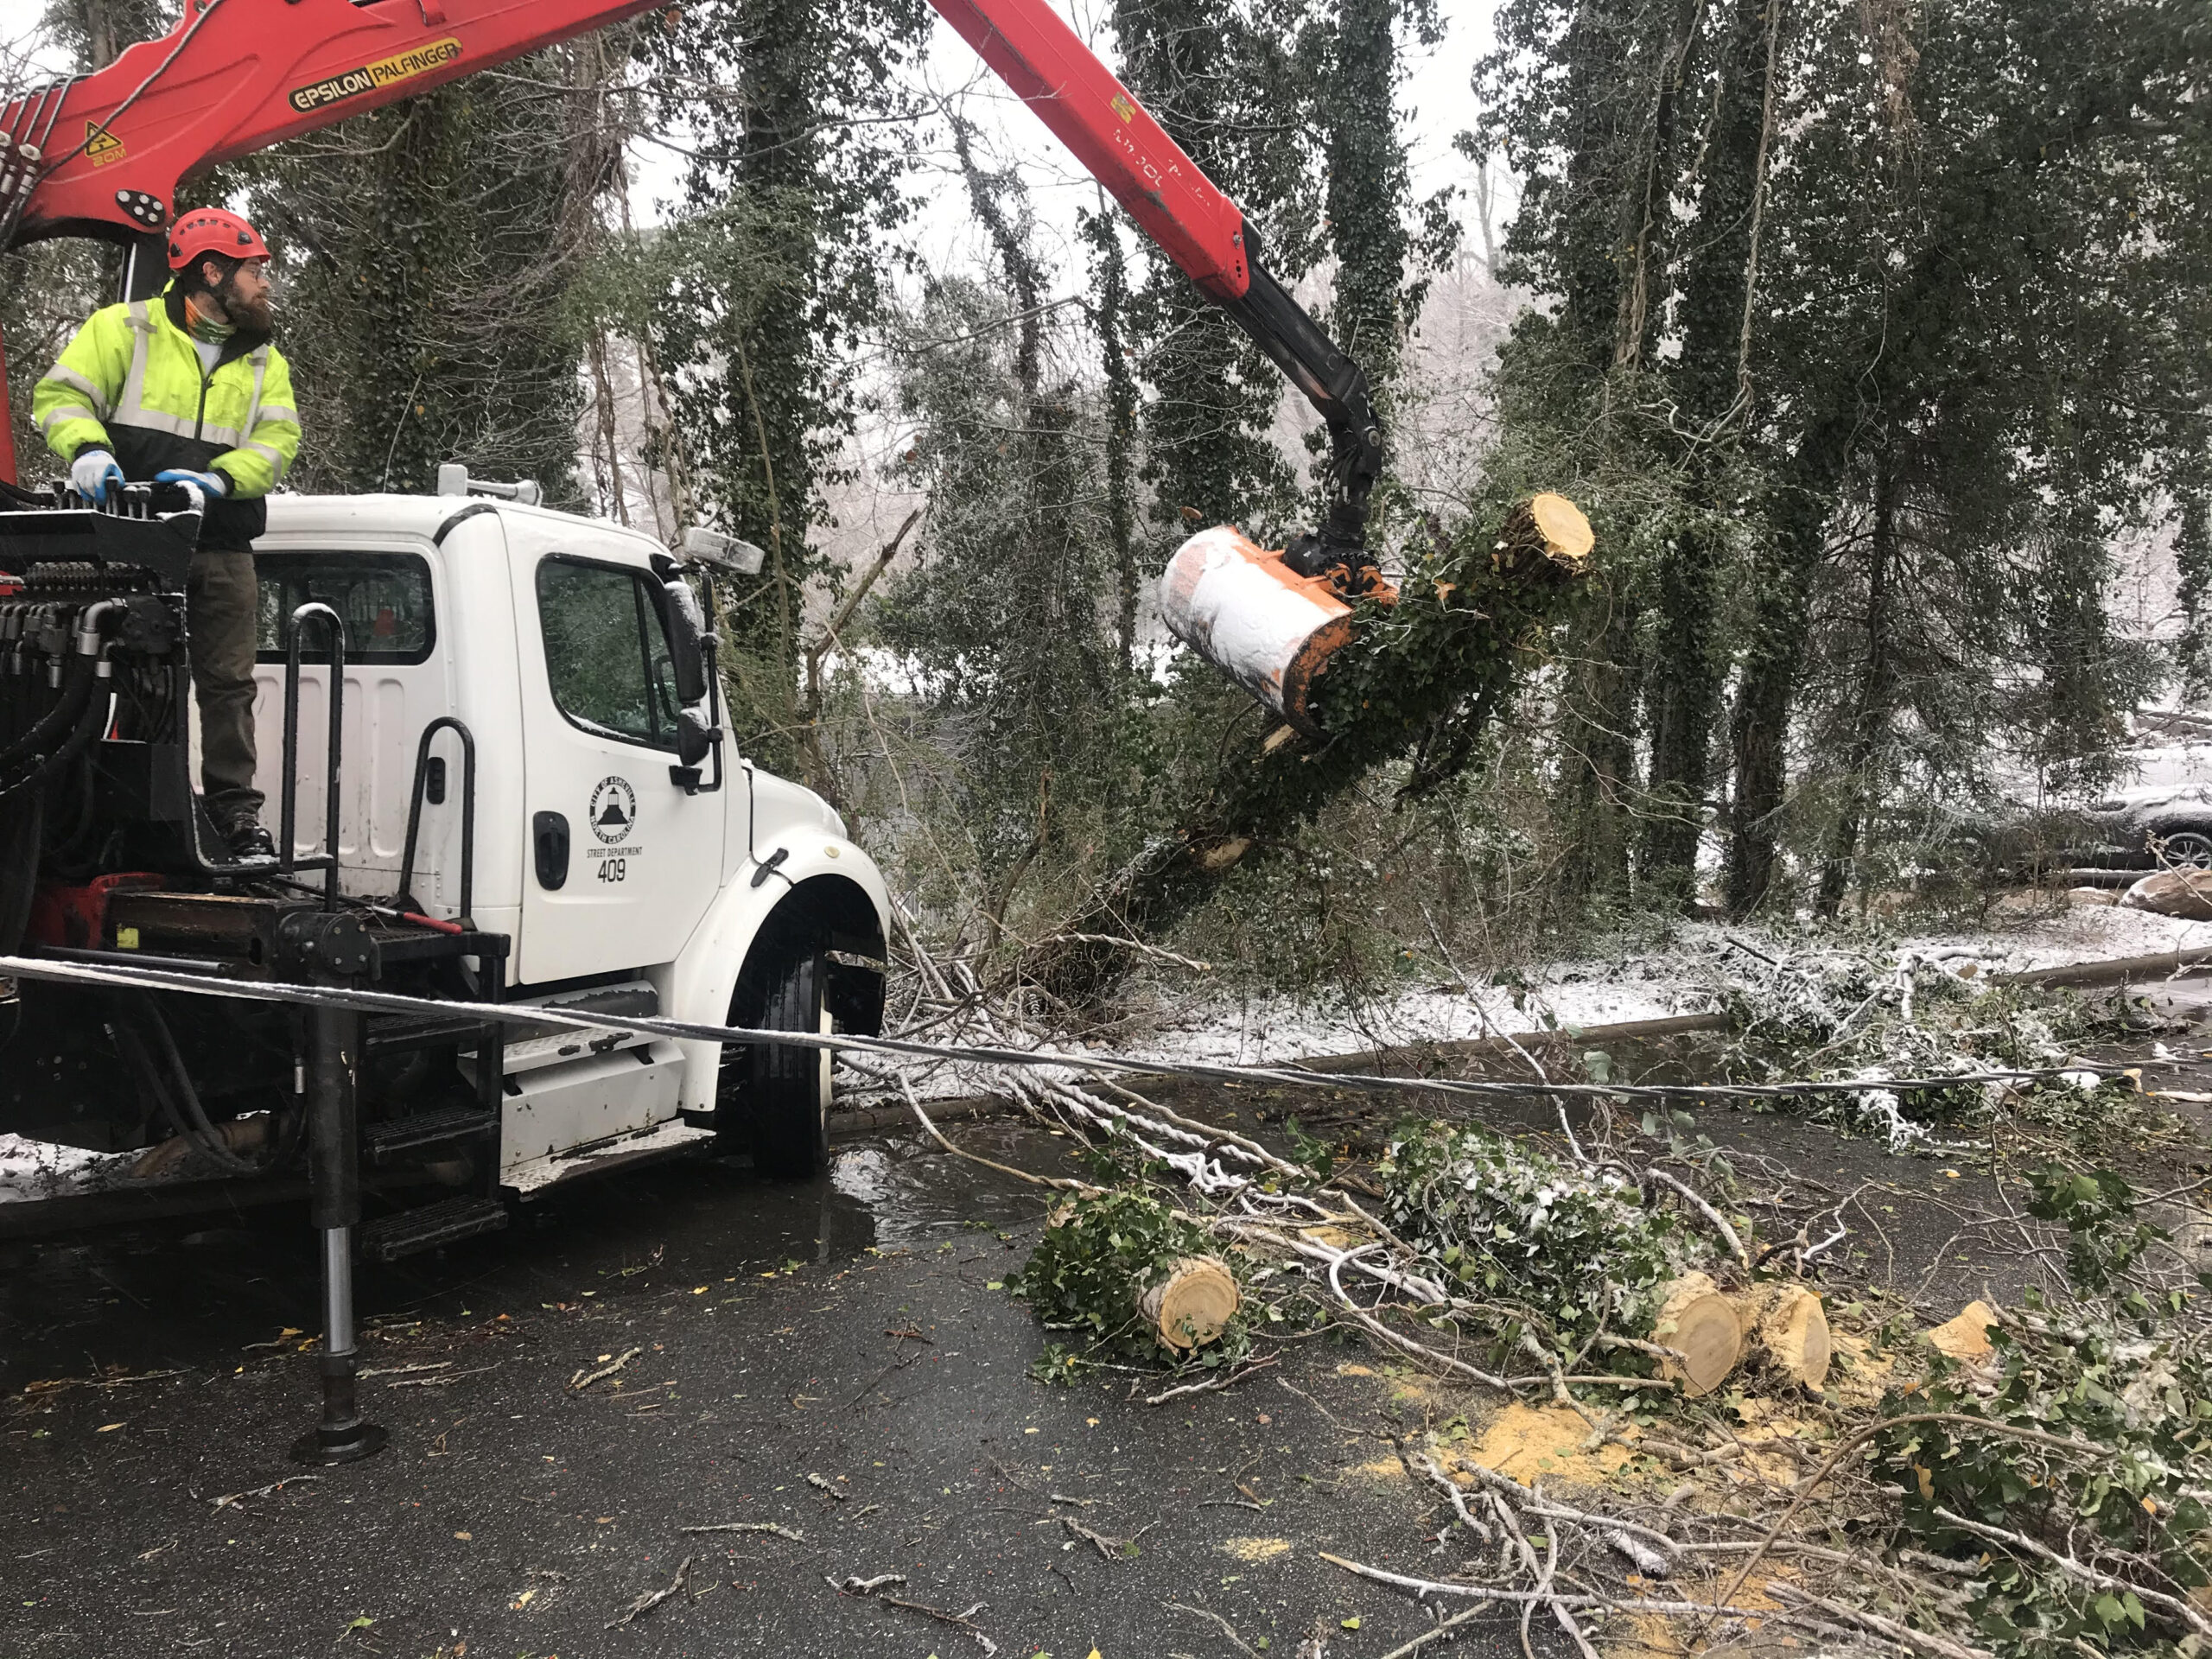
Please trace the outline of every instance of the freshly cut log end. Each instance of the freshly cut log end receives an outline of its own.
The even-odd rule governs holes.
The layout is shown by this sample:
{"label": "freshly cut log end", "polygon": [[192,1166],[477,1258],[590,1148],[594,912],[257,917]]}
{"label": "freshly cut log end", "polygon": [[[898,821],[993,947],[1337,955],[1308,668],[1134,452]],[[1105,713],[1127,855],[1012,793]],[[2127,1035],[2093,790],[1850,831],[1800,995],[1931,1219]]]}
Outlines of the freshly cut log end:
{"label": "freshly cut log end", "polygon": [[1997,1319],[1993,1309],[1977,1299],[1952,1319],[1925,1332],[1925,1339],[1933,1348],[1952,1358],[1963,1361],[1980,1360],[1992,1353],[1993,1347],[1987,1332]]}
{"label": "freshly cut log end", "polygon": [[1583,512],[1567,496],[1543,492],[1517,505],[1510,513],[1499,536],[1497,551],[1501,562],[1517,561],[1522,554],[1546,561],[1566,575],[1580,576],[1586,570],[1594,543],[1594,533]]}
{"label": "freshly cut log end", "polygon": [[1238,1309],[1242,1299],[1233,1274],[1221,1260],[1210,1255],[1186,1257],[1177,1262],[1166,1276],[1141,1295],[1139,1312],[1166,1346],[1186,1352],[1217,1339]]}
{"label": "freshly cut log end", "polygon": [[1833,1355],[1830,1333],[1821,1297],[1807,1287],[1793,1283],[1771,1283],[1755,1287],[1742,1296],[1738,1311],[1746,1332],[1749,1355],[1755,1363],[1798,1385],[1816,1391],[1823,1388]]}
{"label": "freshly cut log end", "polygon": [[1668,1286],[1649,1339],[1679,1354],[1662,1361],[1662,1376],[1677,1384],[1680,1392],[1689,1398],[1703,1395],[1719,1385],[1736,1366],[1743,1351],[1743,1331],[1736,1310],[1710,1277],[1701,1273],[1690,1273]]}

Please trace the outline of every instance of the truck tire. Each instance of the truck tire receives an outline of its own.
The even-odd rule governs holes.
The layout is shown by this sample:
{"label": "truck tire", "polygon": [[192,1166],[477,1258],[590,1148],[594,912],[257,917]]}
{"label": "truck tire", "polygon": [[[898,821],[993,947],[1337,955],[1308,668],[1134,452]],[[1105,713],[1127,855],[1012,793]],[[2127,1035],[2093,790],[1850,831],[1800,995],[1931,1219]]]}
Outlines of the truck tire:
{"label": "truck tire", "polygon": [[[751,1044],[740,1052],[725,1051],[716,1114],[737,1119],[722,1131],[726,1140],[748,1144],[758,1172],[771,1178],[797,1179],[813,1178],[827,1167],[832,1058],[828,1050]],[[734,999],[730,1023],[761,1029],[829,1033],[833,1027],[825,995],[827,963],[817,941],[802,937],[760,943],[759,964],[749,960]]]}

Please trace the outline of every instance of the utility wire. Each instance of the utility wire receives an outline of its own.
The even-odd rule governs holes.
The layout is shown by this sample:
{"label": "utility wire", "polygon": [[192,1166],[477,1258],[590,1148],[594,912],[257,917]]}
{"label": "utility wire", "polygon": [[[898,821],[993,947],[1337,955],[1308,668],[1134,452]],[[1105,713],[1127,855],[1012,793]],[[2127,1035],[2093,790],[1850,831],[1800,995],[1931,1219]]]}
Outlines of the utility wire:
{"label": "utility wire", "polygon": [[2087,1074],[2106,1078],[2134,1075],[2140,1068],[2085,1062],[2051,1067],[2006,1069],[1925,1077],[1878,1077],[1769,1084],[1581,1084],[1421,1078],[1147,1058],[1109,1054],[926,1042],[902,1039],[741,1027],[579,1011],[534,1003],[493,1004],[272,982],[233,980],[153,968],[0,956],[0,975],[54,982],[175,991],[200,995],[364,1012],[632,1033],[684,1041],[791,1046],[1019,1069],[1060,1069],[1122,1076],[1179,1077],[1200,1081],[1264,1083],[1298,1088],[1511,1099],[1533,1096],[1622,1099],[1764,1099],[1884,1091],[1904,1093],[1987,1084],[2041,1081]]}

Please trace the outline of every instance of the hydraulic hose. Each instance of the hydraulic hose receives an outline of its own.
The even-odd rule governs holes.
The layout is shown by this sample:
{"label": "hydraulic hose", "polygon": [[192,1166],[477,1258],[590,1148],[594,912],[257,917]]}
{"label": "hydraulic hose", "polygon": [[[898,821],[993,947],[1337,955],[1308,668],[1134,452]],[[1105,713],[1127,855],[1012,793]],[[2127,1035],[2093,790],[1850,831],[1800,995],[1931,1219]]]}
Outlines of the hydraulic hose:
{"label": "hydraulic hose", "polygon": [[39,848],[42,832],[43,799],[35,791],[19,798],[0,799],[0,954],[13,954],[22,944],[34,899],[39,868]]}
{"label": "hydraulic hose", "polygon": [[60,700],[20,737],[0,747],[0,768],[6,768],[50,747],[76,725],[93,692],[99,660],[98,657],[73,652],[64,659]]}
{"label": "hydraulic hose", "polygon": [[[35,759],[29,771],[13,778],[0,778],[0,802],[4,802],[42,783],[52,773],[72,760],[101,734],[108,718],[107,701],[104,696],[88,697],[79,712],[74,728],[52,755]],[[105,686],[109,683],[103,677],[88,682],[94,686]]]}
{"label": "hydraulic hose", "polygon": [[130,1010],[120,1003],[111,1028],[127,1061],[161,1107],[173,1128],[202,1155],[231,1173],[257,1175],[267,1173],[287,1151],[281,1138],[272,1159],[265,1164],[242,1157],[232,1150],[206,1112],[160,1008],[148,997],[140,1010],[157,1037],[168,1076],[146,1050],[145,1039],[131,1023]]}

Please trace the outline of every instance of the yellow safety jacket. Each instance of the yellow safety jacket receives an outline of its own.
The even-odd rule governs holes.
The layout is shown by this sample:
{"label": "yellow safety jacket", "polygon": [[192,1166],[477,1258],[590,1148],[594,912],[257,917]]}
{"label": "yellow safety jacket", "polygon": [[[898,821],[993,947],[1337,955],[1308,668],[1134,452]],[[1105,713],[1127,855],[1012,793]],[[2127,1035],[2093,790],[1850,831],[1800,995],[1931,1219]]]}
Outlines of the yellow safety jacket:
{"label": "yellow safety jacket", "polygon": [[188,329],[184,296],[172,283],[157,301],[114,304],[92,314],[35,388],[32,410],[49,446],[67,463],[89,445],[109,450],[129,481],[146,481],[168,467],[221,472],[229,480],[228,497],[210,502],[200,537],[203,549],[246,549],[267,525],[264,497],[279,482],[297,453],[302,433],[286,362],[264,334],[241,327],[226,340],[213,368],[206,372]]}

